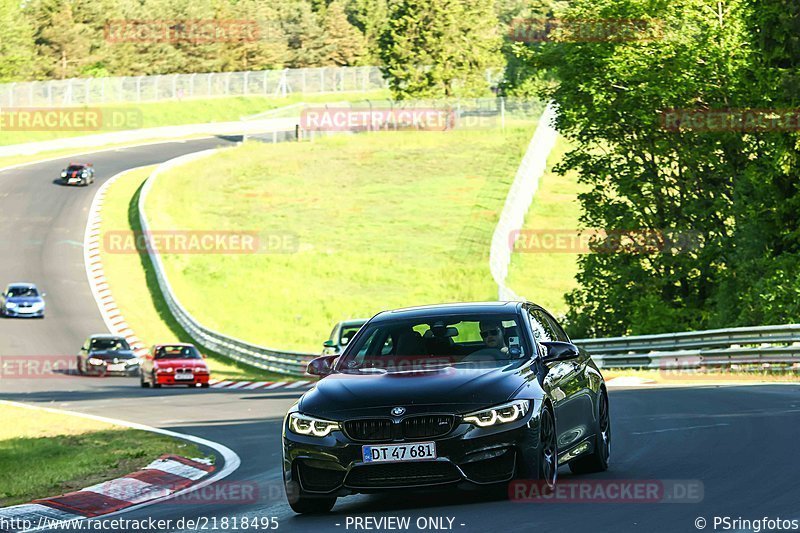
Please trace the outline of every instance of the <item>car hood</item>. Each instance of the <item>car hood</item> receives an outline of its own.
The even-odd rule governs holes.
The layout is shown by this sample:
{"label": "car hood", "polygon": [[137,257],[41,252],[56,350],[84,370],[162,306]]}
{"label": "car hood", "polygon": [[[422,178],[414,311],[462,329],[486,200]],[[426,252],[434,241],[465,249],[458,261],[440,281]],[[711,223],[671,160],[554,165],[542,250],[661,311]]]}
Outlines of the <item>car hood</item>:
{"label": "car hood", "polygon": [[6,303],[7,302],[18,304],[25,303],[43,303],[44,300],[40,297],[36,297],[10,297],[6,299]]}
{"label": "car hood", "polygon": [[94,351],[89,353],[89,357],[91,357],[106,360],[114,360],[112,359],[126,360],[134,358],[135,356],[132,351],[128,350],[113,351],[105,350],[100,350],[98,351]]}
{"label": "car hood", "polygon": [[192,368],[207,368],[205,361],[200,359],[159,359],[154,361],[155,366],[160,367],[169,367]]}
{"label": "car hood", "polygon": [[441,368],[421,371],[403,371],[379,373],[358,371],[332,374],[321,380],[301,398],[298,408],[302,413],[332,418],[357,415],[362,416],[388,414],[387,408],[398,406],[406,407],[408,413],[423,412],[435,405],[448,412],[461,413],[505,402],[524,384],[534,382],[536,378],[527,360],[508,363],[492,363],[482,366],[458,364]]}

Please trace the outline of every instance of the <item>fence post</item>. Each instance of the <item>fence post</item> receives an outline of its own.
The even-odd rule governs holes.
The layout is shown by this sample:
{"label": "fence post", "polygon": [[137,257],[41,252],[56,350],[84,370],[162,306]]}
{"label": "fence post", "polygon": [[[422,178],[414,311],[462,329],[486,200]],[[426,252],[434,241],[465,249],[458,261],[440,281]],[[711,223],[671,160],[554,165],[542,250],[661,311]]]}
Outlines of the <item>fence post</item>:
{"label": "fence post", "polygon": [[325,92],[325,67],[321,67],[319,70],[320,74],[320,93]]}
{"label": "fence post", "polygon": [[208,74],[207,83],[207,96],[210,97],[212,92],[212,78],[214,74],[215,73],[210,73]]}
{"label": "fence post", "polygon": [[28,103],[30,106],[34,106],[33,99],[33,87],[34,83],[29,81],[28,86],[29,89],[28,94]]}
{"label": "fence post", "polygon": [[85,101],[84,103],[88,105],[90,103],[91,79],[92,78],[88,78],[85,82],[84,87],[84,97]]}
{"label": "fence post", "polygon": [[243,95],[248,95],[248,88],[249,76],[250,72],[246,71],[244,74],[243,89]]}
{"label": "fence post", "polygon": [[307,69],[303,67],[301,74],[301,92],[304,93],[306,92],[306,73]]}
{"label": "fence post", "polygon": [[17,82],[13,82],[10,84],[9,97],[9,107],[14,107],[14,94],[16,83]]}
{"label": "fence post", "polygon": [[225,78],[225,91],[224,95],[226,96],[230,96],[230,86],[231,74],[233,73],[228,72]]}
{"label": "fence post", "polygon": [[52,107],[53,103],[52,90],[52,82],[46,82],[47,88],[48,101],[48,105]]}
{"label": "fence post", "polygon": [[196,73],[192,73],[189,78],[190,84],[190,96],[193,97],[194,95],[194,89],[195,83]]}

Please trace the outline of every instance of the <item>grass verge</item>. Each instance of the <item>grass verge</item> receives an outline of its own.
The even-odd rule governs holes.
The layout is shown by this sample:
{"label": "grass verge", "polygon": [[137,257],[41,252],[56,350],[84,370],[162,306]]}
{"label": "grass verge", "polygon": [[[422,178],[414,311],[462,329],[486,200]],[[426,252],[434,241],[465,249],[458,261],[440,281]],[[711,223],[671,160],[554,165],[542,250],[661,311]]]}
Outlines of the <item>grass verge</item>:
{"label": "grass verge", "polygon": [[[249,96],[134,103],[87,106],[92,109],[117,110],[124,112],[134,112],[135,119],[121,129],[134,129],[202,123],[237,121],[242,117],[301,102],[311,103],[388,98],[389,92],[380,90],[368,92],[349,92],[318,94],[291,94],[285,97],[257,96]],[[67,131],[62,129],[43,131],[0,131],[0,146],[109,132],[116,130],[102,128],[92,131]],[[85,109],[79,106],[71,109]]]}
{"label": "grass verge", "polygon": [[[100,250],[105,274],[115,301],[129,325],[140,339],[147,345],[164,342],[194,342],[173,317],[162,297],[150,259],[144,252],[122,253],[110,249],[101,241]],[[107,191],[102,209],[101,235],[111,232],[129,231],[140,232],[137,208],[140,188],[155,167],[148,167],[127,172],[111,185]],[[282,376],[238,363],[213,352],[204,351],[209,356],[207,360],[214,379],[270,381],[287,380],[287,376]]]}
{"label": "grass verge", "polygon": [[145,466],[163,454],[175,454],[192,458],[204,456],[197,446],[174,438],[138,430],[130,429],[88,419],[7,405],[0,405],[0,419],[4,421],[0,428],[0,507],[27,502],[37,498],[49,497],[76,490],[130,473]]}
{"label": "grass verge", "polygon": [[156,181],[146,208],[154,230],[230,231],[235,234],[254,230],[264,237],[285,238],[287,244],[271,253],[225,254],[173,254],[164,256],[168,276],[183,304],[206,326],[260,344],[288,349],[318,351],[335,321],[374,314],[383,309],[436,302],[495,299],[496,289],[488,270],[488,245],[510,184],[536,125],[532,121],[504,130],[458,130],[446,132],[390,132],[322,138],[312,143],[247,144],[171,171]]}
{"label": "grass verge", "polygon": [[555,314],[562,315],[568,310],[563,296],[578,285],[575,276],[578,271],[578,252],[563,249],[552,252],[544,252],[532,244],[545,241],[549,237],[577,231],[581,209],[577,195],[586,189],[577,182],[577,173],[571,172],[564,176],[554,173],[552,169],[569,149],[567,142],[560,136],[548,159],[547,168],[540,180],[539,186],[525,220],[520,241],[512,255],[507,285],[518,294],[538,303]]}

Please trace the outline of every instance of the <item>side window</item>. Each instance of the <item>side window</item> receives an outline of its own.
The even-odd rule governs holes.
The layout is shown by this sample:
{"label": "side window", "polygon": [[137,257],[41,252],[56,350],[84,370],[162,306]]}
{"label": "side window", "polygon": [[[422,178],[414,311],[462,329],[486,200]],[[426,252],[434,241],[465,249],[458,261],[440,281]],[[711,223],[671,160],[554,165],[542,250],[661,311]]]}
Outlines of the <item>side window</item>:
{"label": "side window", "polygon": [[536,341],[541,342],[554,341],[558,340],[556,333],[553,329],[552,325],[545,318],[542,312],[536,309],[531,309],[529,312],[532,327]]}
{"label": "side window", "polygon": [[553,317],[548,313],[544,312],[540,312],[540,313],[546,322],[549,323],[552,330],[555,334],[557,340],[563,342],[570,342],[570,340],[563,329]]}

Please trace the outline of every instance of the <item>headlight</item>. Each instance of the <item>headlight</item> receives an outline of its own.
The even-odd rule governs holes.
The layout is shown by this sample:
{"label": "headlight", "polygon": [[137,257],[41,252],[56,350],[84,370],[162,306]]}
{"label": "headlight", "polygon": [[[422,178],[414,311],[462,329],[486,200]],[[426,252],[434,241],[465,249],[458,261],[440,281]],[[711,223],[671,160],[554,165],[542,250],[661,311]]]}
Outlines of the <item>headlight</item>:
{"label": "headlight", "polygon": [[486,427],[513,422],[524,417],[530,408],[530,400],[517,400],[502,405],[468,414],[464,416],[464,421],[480,427]]}
{"label": "headlight", "polygon": [[289,418],[289,427],[292,432],[302,435],[312,435],[318,437],[323,437],[328,435],[333,431],[341,429],[339,423],[331,421],[319,419],[297,413],[292,413]]}
{"label": "headlight", "polygon": [[208,374],[209,372],[210,371],[206,368],[195,368],[194,371],[195,374]]}
{"label": "headlight", "polygon": [[174,370],[170,367],[166,367],[168,368],[159,368],[155,371],[158,373],[172,373],[173,371]]}
{"label": "headlight", "polygon": [[32,304],[32,308],[36,310],[42,309],[44,307],[44,303],[42,302],[35,302]]}
{"label": "headlight", "polygon": [[139,359],[137,358],[133,358],[126,361],[126,366],[130,366],[139,365],[140,363]]}
{"label": "headlight", "polygon": [[63,178],[67,176],[67,172],[66,171],[62,171],[61,173],[61,177]]}
{"label": "headlight", "polygon": [[6,308],[11,309],[15,309],[17,306],[17,304],[13,302],[6,302]]}
{"label": "headlight", "polygon": [[82,171],[82,174],[81,172],[82,177],[86,177],[88,176],[88,172],[86,171]]}
{"label": "headlight", "polygon": [[105,364],[105,361],[101,359],[97,358],[89,358],[88,361],[89,364],[94,365],[101,365]]}

